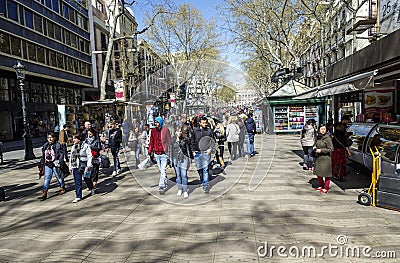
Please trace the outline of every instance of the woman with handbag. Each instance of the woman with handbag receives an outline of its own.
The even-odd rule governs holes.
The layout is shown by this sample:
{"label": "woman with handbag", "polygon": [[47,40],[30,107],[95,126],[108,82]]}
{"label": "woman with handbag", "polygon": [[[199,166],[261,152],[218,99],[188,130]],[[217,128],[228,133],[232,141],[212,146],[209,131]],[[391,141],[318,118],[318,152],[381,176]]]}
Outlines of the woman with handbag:
{"label": "woman with handbag", "polygon": [[321,124],[318,129],[317,140],[315,144],[314,149],[316,155],[315,164],[315,169],[314,171],[317,176],[319,186],[315,190],[319,191],[322,193],[326,193],[329,191],[330,179],[332,175],[331,159],[330,155],[333,150],[332,139],[327,133],[327,129],[325,124]]}
{"label": "woman with handbag", "polygon": [[346,157],[350,156],[350,152],[347,141],[346,132],[345,128],[346,128],[345,124],[338,123],[333,134],[333,138],[332,140],[334,149],[332,155],[332,175],[334,179],[341,182],[345,180],[345,176],[347,176],[348,170]]}
{"label": "woman with handbag", "polygon": [[189,140],[183,135],[182,131],[182,127],[178,127],[175,133],[175,136],[172,137],[170,143],[168,147],[168,155],[169,159],[172,163],[176,176],[176,182],[178,186],[178,191],[177,195],[181,196],[183,192],[184,199],[189,197],[188,192],[188,179],[187,172],[189,168],[190,164],[190,159],[193,158],[192,152]]}
{"label": "woman with handbag", "polygon": [[92,154],[92,163],[93,167],[91,173],[91,177],[93,184],[93,188],[96,189],[97,187],[98,178],[100,162],[99,156],[100,158],[100,152],[102,147],[98,136],[95,129],[94,128],[90,128],[87,132],[87,137],[85,140],[85,144],[86,142],[89,146]]}
{"label": "woman with handbag", "polygon": [[74,145],[72,146],[70,158],[70,170],[73,174],[74,178],[76,198],[73,200],[73,204],[79,202],[82,198],[82,175],[85,182],[91,192],[91,196],[95,194],[91,177],[91,171],[93,166],[92,163],[92,155],[91,150],[89,144],[84,142],[84,138],[82,134],[75,134],[73,137],[73,141]]}

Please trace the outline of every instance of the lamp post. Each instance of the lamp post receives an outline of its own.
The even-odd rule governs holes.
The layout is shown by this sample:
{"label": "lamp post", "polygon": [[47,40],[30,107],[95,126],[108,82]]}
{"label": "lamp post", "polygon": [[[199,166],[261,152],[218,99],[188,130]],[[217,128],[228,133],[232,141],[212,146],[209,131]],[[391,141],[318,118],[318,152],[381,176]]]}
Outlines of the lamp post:
{"label": "lamp post", "polygon": [[29,125],[27,119],[27,110],[25,96],[24,85],[23,81],[25,80],[25,71],[26,69],[24,65],[22,65],[20,61],[17,61],[17,64],[13,66],[16,72],[17,80],[19,81],[19,85],[21,90],[21,98],[22,104],[23,120],[24,132],[23,136],[24,140],[25,156],[25,160],[31,160],[36,158],[33,152],[32,135],[30,134]]}

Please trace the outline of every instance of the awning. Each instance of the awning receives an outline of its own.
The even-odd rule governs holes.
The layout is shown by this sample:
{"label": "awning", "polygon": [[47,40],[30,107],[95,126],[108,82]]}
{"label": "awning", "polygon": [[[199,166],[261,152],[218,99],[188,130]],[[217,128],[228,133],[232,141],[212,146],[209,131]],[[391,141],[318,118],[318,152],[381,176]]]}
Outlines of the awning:
{"label": "awning", "polygon": [[112,99],[104,99],[106,100],[90,101],[83,101],[82,104],[83,106],[98,105],[104,105],[121,104],[126,104],[126,102],[122,101],[120,101]]}
{"label": "awning", "polygon": [[379,71],[375,70],[350,77],[329,82],[302,93],[292,99],[305,99],[318,97],[322,97],[330,95],[340,94],[365,89],[373,86],[373,78]]}

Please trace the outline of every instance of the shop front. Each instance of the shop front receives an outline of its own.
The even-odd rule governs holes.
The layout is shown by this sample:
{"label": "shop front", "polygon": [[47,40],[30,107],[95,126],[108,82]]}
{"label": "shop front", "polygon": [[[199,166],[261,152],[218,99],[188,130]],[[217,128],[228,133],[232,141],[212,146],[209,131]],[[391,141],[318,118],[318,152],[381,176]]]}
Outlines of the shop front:
{"label": "shop front", "polygon": [[290,132],[300,132],[307,121],[313,118],[318,124],[325,121],[325,101],[322,97],[317,99],[313,98],[301,99],[299,100],[293,99],[298,95],[312,89],[294,80],[287,83],[268,96],[267,99],[269,104],[272,108],[272,120],[275,133]]}

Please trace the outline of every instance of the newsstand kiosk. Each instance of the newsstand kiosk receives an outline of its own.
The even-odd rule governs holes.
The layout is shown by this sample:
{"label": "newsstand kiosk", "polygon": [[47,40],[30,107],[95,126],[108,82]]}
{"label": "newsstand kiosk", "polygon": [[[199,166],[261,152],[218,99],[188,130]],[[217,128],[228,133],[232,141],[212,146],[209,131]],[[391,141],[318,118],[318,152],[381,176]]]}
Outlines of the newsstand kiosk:
{"label": "newsstand kiosk", "polygon": [[315,119],[318,124],[325,120],[324,116],[325,114],[325,98],[296,99],[292,99],[296,96],[311,89],[311,88],[301,83],[294,80],[291,80],[283,85],[267,97],[269,103],[272,108],[273,116],[274,132],[279,133],[283,133],[287,132],[291,133],[300,132],[308,119]]}

